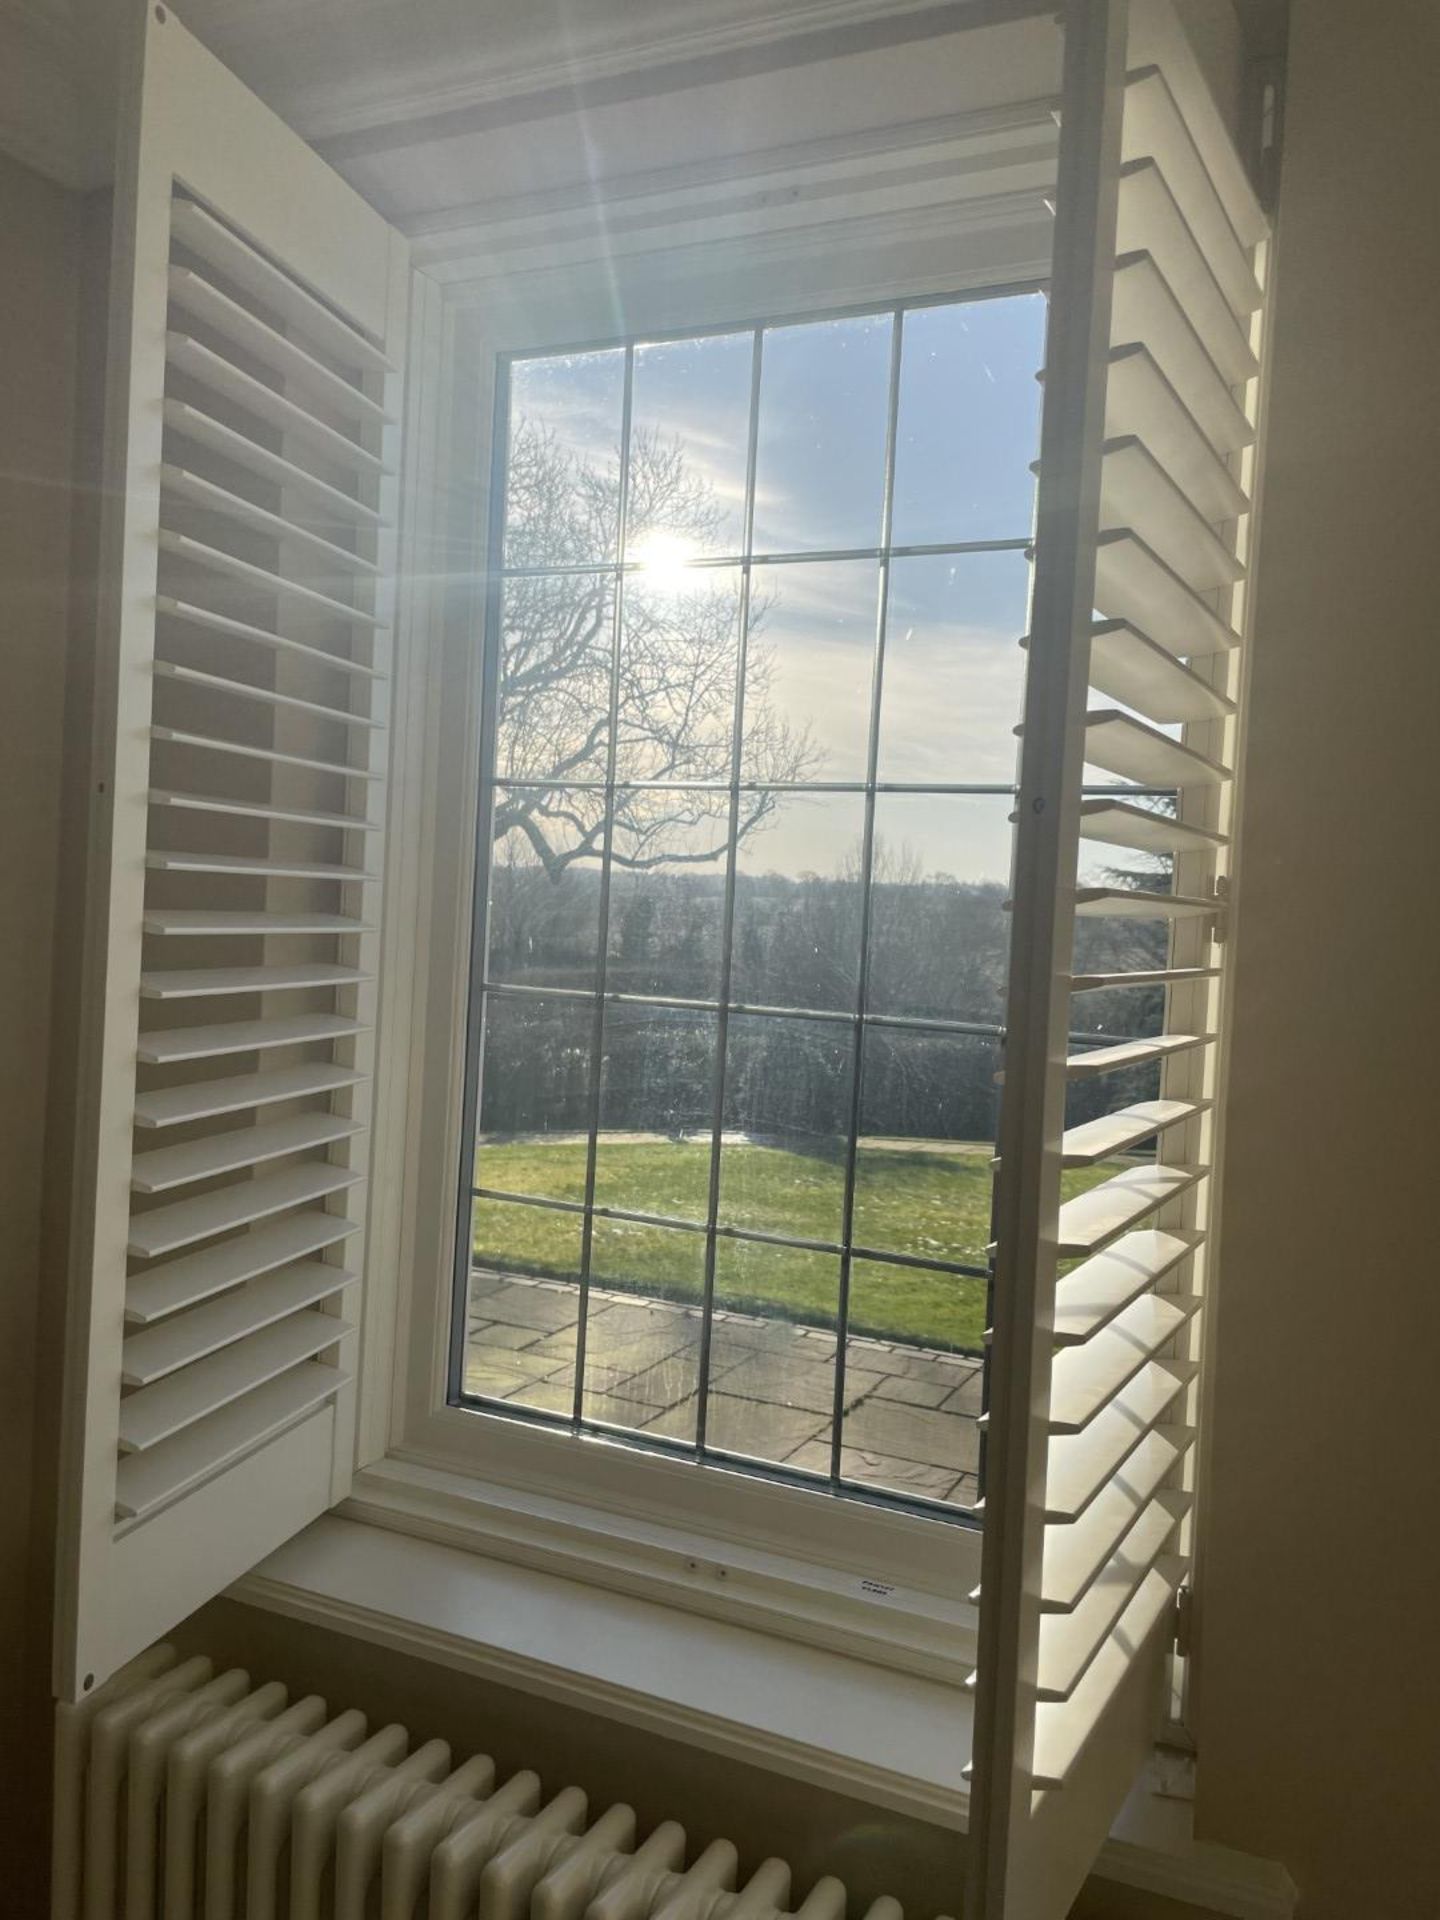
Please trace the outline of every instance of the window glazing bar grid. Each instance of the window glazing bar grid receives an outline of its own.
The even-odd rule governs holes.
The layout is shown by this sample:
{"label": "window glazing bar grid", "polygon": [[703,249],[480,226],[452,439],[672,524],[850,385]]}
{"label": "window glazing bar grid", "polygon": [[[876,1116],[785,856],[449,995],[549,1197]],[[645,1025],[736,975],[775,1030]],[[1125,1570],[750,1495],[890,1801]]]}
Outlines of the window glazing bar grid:
{"label": "window glazing bar grid", "polygon": [[[585,1175],[585,1211],[582,1230],[572,1423],[578,1423],[583,1413],[588,1329],[588,1302],[594,1226],[594,1202],[602,1089],[601,1078],[605,1008],[604,992],[609,954],[609,929],[615,814],[613,803],[604,808],[597,931],[599,986],[591,1028],[589,1112]],[[611,791],[615,784],[624,625],[625,575],[616,578],[613,604],[606,755],[606,789]],[[634,377],[634,342],[625,345],[621,421],[616,537],[623,542],[627,535],[628,497]]]}
{"label": "window glazing bar grid", "polygon": [[[989,1267],[929,1258],[828,1241],[789,1236],[761,1229],[747,1228],[721,1222],[713,1226],[716,1239],[817,1253],[844,1259],[847,1255],[882,1264],[986,1280]],[[472,1197],[577,1216],[588,1212],[593,1218],[675,1230],[691,1234],[710,1234],[710,1223],[601,1204],[588,1206],[582,1201],[518,1193],[477,1184],[471,1189]]]}
{"label": "window glazing bar grid", "polygon": [[[948,783],[836,781],[790,782],[777,781],[691,782],[630,780],[614,783],[614,791],[621,793],[738,793],[863,794],[873,790],[877,794],[902,794],[923,797],[972,796],[1015,799],[1018,789],[1007,783]],[[544,792],[607,792],[612,790],[604,780],[515,778],[497,776],[494,785],[502,791],[521,793]],[[1178,789],[1113,782],[1084,785],[1082,797],[1151,798],[1173,798]]]}
{"label": "window glazing bar grid", "polygon": [[[709,1385],[727,1075],[727,1064],[734,937],[740,798],[738,775],[743,750],[745,692],[751,619],[752,570],[747,566],[741,572],[737,640],[736,692],[732,718],[730,757],[733,785],[729,798],[726,861],[720,949],[721,972],[707,1194],[707,1213],[700,1350],[698,1356],[696,1453],[704,1456],[709,1408]],[[747,553],[753,542],[759,435],[759,418],[765,334],[758,326],[752,336],[742,531],[742,544]]]}
{"label": "window glazing bar grid", "polygon": [[[733,1467],[776,1485],[795,1487],[807,1491],[837,1491],[851,1501],[889,1511],[909,1512],[953,1525],[973,1526],[977,1517],[972,1510],[898,1490],[883,1490],[842,1476],[837,1489],[827,1473],[814,1472],[712,1446],[704,1455],[708,1464]],[[578,1420],[563,1422],[577,1433],[624,1442],[627,1447],[661,1457],[692,1461],[696,1450],[690,1442],[582,1415]],[[539,1428],[553,1430],[559,1417],[518,1401],[512,1402],[471,1395],[467,1403]]]}
{"label": "window glazing bar grid", "polygon": [[[667,1011],[736,1014],[781,1020],[800,1019],[819,1023],[915,1032],[945,1037],[992,1039],[1003,1043],[1006,1031],[1001,1024],[855,1011],[762,1005],[740,1002],[700,1001],[667,996],[520,983],[486,982],[485,993],[494,997],[547,999],[589,1004],[599,997],[608,1003]],[[1067,1035],[1076,1046],[1112,1046],[1129,1039],[1143,1039],[1151,1036],[1080,1030]]]}
{"label": "window glazing bar grid", "polygon": [[[1033,538],[959,542],[924,543],[766,553],[732,553],[721,555],[696,555],[685,560],[685,570],[741,569],[762,566],[799,566],[846,561],[939,557],[956,555],[1016,552],[1029,555],[1033,547]],[[599,559],[593,561],[549,564],[502,565],[499,571],[503,579],[518,579],[643,573],[649,563],[643,560]]]}
{"label": "window glazing bar grid", "polygon": [[837,1333],[831,1427],[830,1476],[832,1486],[839,1486],[843,1443],[852,1260],[849,1250],[853,1229],[859,1129],[862,1117],[864,1058],[864,1015],[867,1001],[874,892],[873,877],[876,797],[882,696],[891,575],[888,549],[892,531],[904,313],[895,314],[891,335],[881,513],[881,547],[870,705],[860,871],[860,928],[856,1011],[863,1018],[855,1027],[851,1050],[850,1107],[846,1132],[841,1241],[845,1249],[840,1259]]}
{"label": "window glazing bar grid", "polygon": [[[469,1211],[475,1198],[512,1201],[582,1215],[574,1400],[568,1416],[491,1401],[508,1413],[586,1431],[620,1431],[638,1445],[643,1438],[584,1414],[588,1307],[595,1219],[610,1219],[704,1234],[706,1240],[695,1440],[663,1442],[663,1450],[701,1458],[735,1458],[707,1445],[706,1427],[717,1244],[744,1241],[821,1253],[840,1259],[835,1392],[829,1476],[772,1472],[770,1477],[829,1487],[885,1505],[908,1504],[904,1495],[855,1487],[840,1474],[851,1261],[860,1260],[985,1280],[990,1267],[890,1253],[852,1243],[865,1032],[869,1027],[1002,1041],[1004,1029],[995,1023],[872,1013],[867,1006],[876,796],[887,794],[1015,798],[1014,783],[880,781],[877,776],[891,561],[934,556],[1031,553],[1034,532],[1008,539],[891,545],[904,315],[908,309],[947,303],[940,297],[865,309],[891,320],[881,542],[874,546],[767,554],[752,552],[765,324],[715,330],[749,335],[752,342],[742,552],[690,559],[686,567],[737,570],[739,606],[731,768],[738,775],[742,747],[751,578],[755,567],[798,567],[839,560],[871,561],[879,572],[865,780],[804,782],[653,782],[616,780],[625,583],[646,566],[625,556],[636,340],[622,343],[624,352],[617,546],[615,559],[558,566],[492,566],[487,574],[486,681],[490,719],[482,747],[482,815],[479,839],[472,1012],[463,1137],[462,1232],[457,1254],[457,1304],[452,1331],[452,1393],[466,1400],[463,1370],[474,1231]],[[731,998],[740,796],[762,791],[851,794],[864,797],[859,983],[854,1010],[770,1007]],[[847,1024],[852,1028],[850,1119],[846,1134],[842,1239],[813,1241],[722,1224],[718,1217],[725,1119],[728,1023],[732,1014]],[[594,1204],[607,1004],[710,1013],[717,1021],[707,1214],[703,1224]],[[616,991],[606,988],[618,794],[639,791],[720,793],[730,800],[722,921],[720,998],[708,1002]],[[598,780],[504,780],[495,765],[499,673],[503,647],[503,595],[506,580],[567,575],[608,577],[613,583],[605,776]],[[493,995],[592,1002],[584,1200],[558,1202],[471,1183],[475,1177],[485,1006]],[[486,979],[488,896],[496,794],[506,788],[521,792],[575,791],[603,794],[595,989],[556,988]],[[490,552],[503,555],[510,365],[540,354],[508,356],[501,364]],[[1172,789],[1107,783],[1085,789],[1094,796],[1169,799]],[[1037,289],[1029,283],[962,298],[991,297]],[[1101,1046],[1114,1035],[1075,1034],[1077,1045]],[[954,1515],[955,1509],[920,1499],[915,1506]],[[771,1471],[746,1458],[747,1469]]]}

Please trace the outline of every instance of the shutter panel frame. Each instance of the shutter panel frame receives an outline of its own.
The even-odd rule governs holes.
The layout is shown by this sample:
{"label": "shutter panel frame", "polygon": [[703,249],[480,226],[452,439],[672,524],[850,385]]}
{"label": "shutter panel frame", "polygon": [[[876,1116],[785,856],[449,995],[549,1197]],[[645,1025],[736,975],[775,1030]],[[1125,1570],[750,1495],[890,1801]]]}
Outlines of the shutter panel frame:
{"label": "shutter panel frame", "polygon": [[[1223,1103],[1229,893],[1249,651],[1247,576],[1253,563],[1259,402],[1271,264],[1269,230],[1171,0],[1095,0],[1067,9],[1066,87],[1053,288],[1056,330],[1080,329],[1113,292],[1107,327],[1083,369],[1077,340],[1060,340],[1046,375],[1035,579],[1017,823],[1014,938],[1051,938],[1031,971],[1065,977],[1063,994],[1012,978],[1005,1080],[1028,1110],[1002,1121],[986,1427],[986,1512],[965,1920],[1062,1920],[1185,1685],[1186,1663],[1171,1658],[1176,1600],[1194,1562],[1198,1456],[1204,1444],[1203,1325],[1210,1295]],[[1161,1030],[1064,1055],[1073,993],[1162,988]],[[1071,958],[1073,923],[1091,916],[1162,922],[1166,955],[1125,973],[1084,973]],[[1080,885],[1078,837],[1168,858],[1168,877],[1110,886]],[[1062,712],[1085,760],[1138,787],[1171,788],[1174,814],[1083,796]],[[1058,1169],[1135,1148],[1148,1135],[1153,1156],[1062,1205]],[[1102,1116],[1061,1133],[1054,1108],[1066,1080],[1091,1084]],[[1105,1092],[1107,1076],[1140,1065],[1159,1072],[1158,1097],[1129,1106]],[[1033,796],[1050,807],[1058,790],[1061,827],[1032,817]],[[1061,522],[1044,527],[1046,494]],[[1084,1262],[1057,1279],[1058,1259]]]}
{"label": "shutter panel frame", "polygon": [[[385,810],[402,374],[411,284],[408,244],[160,6],[135,13],[122,53],[109,301],[99,568],[56,1579],[55,1692],[77,1699],[347,1491],[354,1455],[355,1371],[369,1181]],[[236,367],[230,395],[204,415],[171,347],[197,305],[209,320],[194,360]],[[166,1386],[182,1424],[143,1454],[122,1455],[122,1397]],[[339,809],[296,801],[317,784],[346,796]],[[217,964],[242,929],[253,965]],[[340,857],[282,852],[320,834]],[[124,1458],[149,1463],[132,1490],[121,1489]],[[191,792],[154,775],[188,763]],[[203,1391],[207,1370],[226,1385],[212,1405]],[[236,829],[265,852],[232,853]],[[153,1377],[162,1346],[181,1358]],[[190,301],[197,279],[221,283]]]}

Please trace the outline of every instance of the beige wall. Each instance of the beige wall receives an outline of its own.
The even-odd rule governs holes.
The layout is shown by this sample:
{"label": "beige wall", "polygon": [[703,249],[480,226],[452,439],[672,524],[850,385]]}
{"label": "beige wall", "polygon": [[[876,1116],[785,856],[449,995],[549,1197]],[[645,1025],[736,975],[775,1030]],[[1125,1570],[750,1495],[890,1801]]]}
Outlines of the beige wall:
{"label": "beige wall", "polygon": [[43,1753],[8,1735],[13,1726],[44,1737],[48,1676],[44,1597],[49,1585],[45,1514],[36,1512],[37,1341],[43,1328],[42,1289],[58,1279],[41,1257],[42,1190],[66,667],[80,214],[78,198],[0,155],[0,584],[4,598],[0,627],[0,1046],[4,1092],[0,1102],[0,1523],[0,1682],[8,1737],[0,1740],[0,1806],[6,1837],[7,1911],[27,1913],[35,1896],[30,1874],[39,1850],[26,1842],[44,1831]]}
{"label": "beige wall", "polygon": [[1410,1920],[1440,1911],[1440,1697],[1433,1642],[1440,1545],[1440,1436],[1436,1418],[1440,1301],[1434,1233],[1440,1067],[1436,726],[1440,713],[1440,108],[1440,14],[1428,0],[1301,0],[1292,13],[1270,423],[1254,646],[1208,1525],[1201,1591],[1200,1823],[1218,1838],[1284,1859],[1303,1889],[1305,1920]]}

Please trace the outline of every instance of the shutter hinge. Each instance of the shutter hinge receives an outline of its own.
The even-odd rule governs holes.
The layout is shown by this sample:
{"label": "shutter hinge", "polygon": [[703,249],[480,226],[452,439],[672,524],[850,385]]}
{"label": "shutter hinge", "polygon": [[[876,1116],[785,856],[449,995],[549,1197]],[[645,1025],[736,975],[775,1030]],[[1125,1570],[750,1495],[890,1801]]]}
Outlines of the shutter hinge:
{"label": "shutter hinge", "polygon": [[1179,1657],[1188,1659],[1192,1650],[1193,1624],[1193,1591],[1188,1585],[1182,1585],[1177,1590],[1174,1603],[1173,1634],[1174,1650]]}
{"label": "shutter hinge", "polygon": [[1215,913],[1210,922],[1210,938],[1216,945],[1224,945],[1227,935],[1227,917],[1230,900],[1230,887],[1229,876],[1221,874],[1214,878]]}

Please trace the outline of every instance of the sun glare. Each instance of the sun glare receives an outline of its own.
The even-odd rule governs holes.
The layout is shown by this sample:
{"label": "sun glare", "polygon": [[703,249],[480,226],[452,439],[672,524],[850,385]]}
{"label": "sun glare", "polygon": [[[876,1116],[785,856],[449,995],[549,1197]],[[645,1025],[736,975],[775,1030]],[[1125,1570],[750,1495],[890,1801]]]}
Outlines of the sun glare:
{"label": "sun glare", "polygon": [[685,584],[689,570],[698,552],[696,543],[680,535],[658,531],[645,536],[631,548],[630,555],[639,565],[646,579],[661,589],[674,590]]}

